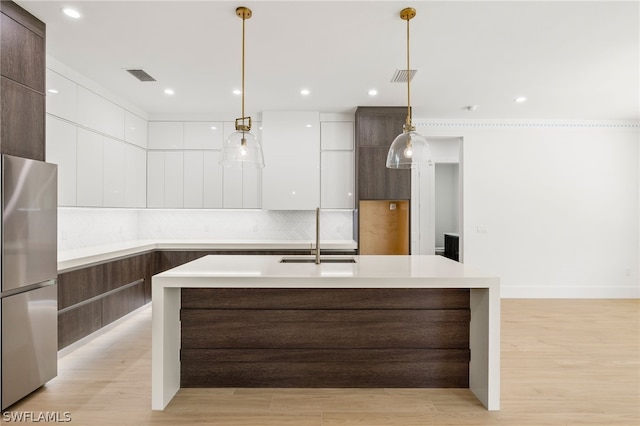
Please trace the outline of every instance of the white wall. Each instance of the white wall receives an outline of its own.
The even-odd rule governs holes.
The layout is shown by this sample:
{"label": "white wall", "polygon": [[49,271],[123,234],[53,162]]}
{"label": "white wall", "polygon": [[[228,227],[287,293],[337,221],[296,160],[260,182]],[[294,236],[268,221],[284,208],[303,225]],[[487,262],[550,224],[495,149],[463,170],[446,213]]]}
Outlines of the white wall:
{"label": "white wall", "polygon": [[502,297],[640,297],[639,280],[640,247],[639,234],[639,148],[640,126],[636,123],[615,123],[527,121],[480,121],[418,120],[418,131],[428,137],[463,137],[464,263],[501,276]]}

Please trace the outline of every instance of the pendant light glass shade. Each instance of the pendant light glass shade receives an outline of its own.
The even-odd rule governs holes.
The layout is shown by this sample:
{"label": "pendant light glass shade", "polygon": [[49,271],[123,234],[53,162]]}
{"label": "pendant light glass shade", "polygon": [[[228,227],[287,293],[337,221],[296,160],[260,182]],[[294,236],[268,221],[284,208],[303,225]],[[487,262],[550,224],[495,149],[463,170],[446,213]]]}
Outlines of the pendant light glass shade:
{"label": "pendant light glass shade", "polygon": [[254,135],[250,133],[251,127],[251,117],[245,117],[245,102],[244,98],[245,92],[244,88],[245,76],[245,20],[252,17],[252,11],[248,8],[239,6],[236,10],[236,15],[242,19],[242,88],[241,92],[242,100],[242,117],[235,119],[235,126],[236,132],[232,133],[225,142],[222,149],[219,162],[224,167],[245,165],[260,168],[264,168],[264,160],[262,147],[260,142]]}
{"label": "pendant light glass shade", "polygon": [[401,169],[407,169],[414,168],[420,165],[432,165],[431,152],[427,140],[421,135],[415,131],[415,126],[412,125],[410,94],[410,84],[411,78],[409,42],[410,40],[409,21],[416,16],[416,10],[412,8],[405,8],[400,13],[400,18],[406,21],[407,42],[406,46],[407,68],[406,72],[407,78],[407,115],[406,122],[403,127],[403,132],[395,138],[390,147],[387,158],[386,165],[387,168]]}
{"label": "pendant light glass shade", "polygon": [[225,142],[221,154],[220,164],[224,166],[240,166],[245,164],[259,168],[264,167],[264,159],[261,145],[255,136],[251,133],[247,131],[235,131]]}
{"label": "pendant light glass shade", "polygon": [[432,165],[430,147],[425,137],[416,132],[414,127],[405,125],[403,133],[397,136],[392,143],[389,150],[386,163],[386,168],[404,169],[413,168],[421,164]]}

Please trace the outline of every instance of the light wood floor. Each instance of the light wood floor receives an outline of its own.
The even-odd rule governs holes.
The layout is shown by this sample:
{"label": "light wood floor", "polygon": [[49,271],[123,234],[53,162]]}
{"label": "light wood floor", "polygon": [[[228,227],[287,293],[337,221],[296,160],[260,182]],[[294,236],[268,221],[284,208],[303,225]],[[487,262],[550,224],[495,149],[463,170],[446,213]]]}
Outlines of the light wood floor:
{"label": "light wood floor", "polygon": [[182,389],[164,412],[151,412],[150,407],[150,309],[146,309],[104,335],[60,360],[58,377],[30,396],[10,408],[10,412],[70,412],[72,425],[293,425],[361,425],[625,425],[636,426],[640,424],[640,300],[518,300],[502,300],[502,411],[487,412],[468,390],[426,389]]}

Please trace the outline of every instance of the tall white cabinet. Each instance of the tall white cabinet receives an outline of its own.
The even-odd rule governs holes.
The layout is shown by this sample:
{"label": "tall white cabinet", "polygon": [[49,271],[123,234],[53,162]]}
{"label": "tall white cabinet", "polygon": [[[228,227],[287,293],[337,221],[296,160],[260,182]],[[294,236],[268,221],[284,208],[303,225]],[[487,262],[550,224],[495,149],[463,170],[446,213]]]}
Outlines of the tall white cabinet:
{"label": "tall white cabinet", "polygon": [[47,92],[46,141],[46,160],[58,165],[58,202],[60,206],[101,207],[146,207],[146,168],[147,122],[142,118],[56,72],[48,69],[46,75]]}
{"label": "tall white cabinet", "polygon": [[262,116],[263,130],[262,129],[265,164],[263,171],[262,198],[262,208],[270,210],[312,210],[320,206],[320,121],[318,112],[297,112],[264,112]]}
{"label": "tall white cabinet", "polygon": [[[321,121],[321,180],[320,184],[321,192],[321,207],[332,209],[354,209],[354,201],[355,170],[354,155],[354,124],[353,119],[349,120],[350,116],[346,118],[336,117],[328,117],[329,121]],[[345,121],[338,121],[341,118]]]}

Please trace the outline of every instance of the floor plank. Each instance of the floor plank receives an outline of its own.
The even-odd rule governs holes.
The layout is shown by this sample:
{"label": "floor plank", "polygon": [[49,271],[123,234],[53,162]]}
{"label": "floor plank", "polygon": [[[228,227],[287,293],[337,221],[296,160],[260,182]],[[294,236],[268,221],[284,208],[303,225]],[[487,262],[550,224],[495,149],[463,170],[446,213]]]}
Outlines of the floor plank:
{"label": "floor plank", "polygon": [[142,309],[138,314],[60,360],[58,377],[10,408],[2,417],[3,423],[10,414],[50,412],[69,413],[72,425],[253,425],[303,426],[356,425],[618,425],[637,426],[640,422],[640,300],[581,300],[507,299],[502,301],[502,374],[501,411],[488,413],[468,389],[182,389],[163,413],[150,411],[151,329],[151,308]]}

